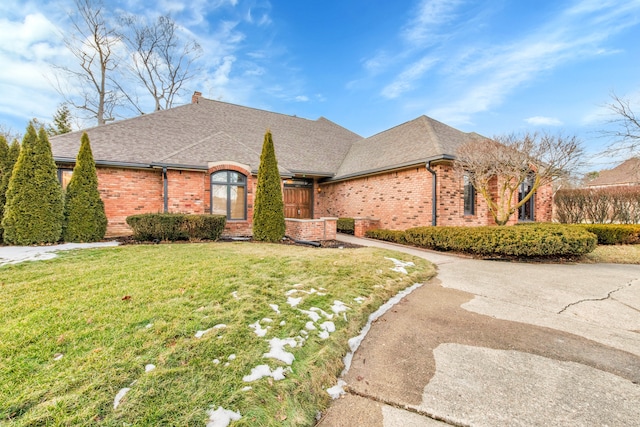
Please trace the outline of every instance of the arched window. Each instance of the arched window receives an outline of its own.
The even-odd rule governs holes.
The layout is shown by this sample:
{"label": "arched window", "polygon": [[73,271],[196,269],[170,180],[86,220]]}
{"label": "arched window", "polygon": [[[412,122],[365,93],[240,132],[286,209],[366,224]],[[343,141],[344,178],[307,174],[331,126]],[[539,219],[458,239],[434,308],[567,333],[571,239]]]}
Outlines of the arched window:
{"label": "arched window", "polygon": [[234,171],[226,170],[216,172],[211,175],[211,214],[225,215],[228,220],[245,220],[247,216],[246,207],[246,191],[247,181],[246,176]]}

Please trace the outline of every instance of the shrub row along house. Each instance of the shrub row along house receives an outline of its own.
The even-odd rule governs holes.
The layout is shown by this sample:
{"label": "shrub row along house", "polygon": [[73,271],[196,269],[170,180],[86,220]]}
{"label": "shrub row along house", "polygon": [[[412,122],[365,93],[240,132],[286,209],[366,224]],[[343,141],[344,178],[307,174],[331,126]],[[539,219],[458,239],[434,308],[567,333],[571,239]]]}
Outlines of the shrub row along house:
{"label": "shrub row along house", "polygon": [[[91,139],[97,170],[100,191],[108,219],[108,235],[121,235],[130,233],[125,221],[127,216],[142,213],[170,212],[223,214],[227,216],[226,236],[251,236],[254,195],[262,142],[266,129],[272,132],[283,188],[287,227],[312,227],[321,231],[323,218],[348,217],[356,218],[356,235],[372,227],[402,230],[421,225],[491,225],[493,221],[485,203],[453,168],[456,148],[470,139],[483,137],[474,133],[465,133],[425,116],[420,117],[370,137],[364,138],[324,118],[311,120],[205,99],[196,91],[190,104],[85,130]],[[80,142],[80,133],[74,132],[52,138],[53,153],[63,185],[69,179]],[[551,220],[551,188],[541,188],[510,222]]]}

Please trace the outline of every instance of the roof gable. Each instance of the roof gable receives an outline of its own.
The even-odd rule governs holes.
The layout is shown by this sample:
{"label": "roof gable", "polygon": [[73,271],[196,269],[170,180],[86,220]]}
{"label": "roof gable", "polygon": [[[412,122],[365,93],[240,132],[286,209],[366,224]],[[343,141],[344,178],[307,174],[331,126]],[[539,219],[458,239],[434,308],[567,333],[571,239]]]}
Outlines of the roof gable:
{"label": "roof gable", "polygon": [[640,158],[631,158],[614,168],[609,170],[604,170],[599,173],[599,176],[586,184],[589,187],[611,186],[622,185],[636,185],[640,184]]}

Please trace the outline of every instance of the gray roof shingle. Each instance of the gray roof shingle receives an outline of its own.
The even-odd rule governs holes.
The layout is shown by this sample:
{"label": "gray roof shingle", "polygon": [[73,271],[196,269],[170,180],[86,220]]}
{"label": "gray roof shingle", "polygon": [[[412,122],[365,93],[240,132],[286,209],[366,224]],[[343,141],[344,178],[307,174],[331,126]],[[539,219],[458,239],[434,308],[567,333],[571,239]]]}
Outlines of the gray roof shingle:
{"label": "gray roof shingle", "polygon": [[[272,133],[281,174],[302,174],[340,179],[416,164],[442,156],[453,156],[458,146],[478,134],[462,132],[428,117],[423,116],[380,133],[366,139],[322,117],[315,121],[207,99],[200,97],[198,102],[87,129],[96,162],[100,164],[169,165],[176,167],[206,168],[209,162],[233,161],[249,165],[252,171],[257,171],[265,132],[269,128]],[[75,159],[80,146],[80,131],[50,138],[54,156],[59,161]]]}
{"label": "gray roof shingle", "polygon": [[614,168],[609,170],[604,170],[600,172],[598,177],[590,181],[585,185],[589,187],[616,186],[633,185],[640,185],[640,158],[631,158]]}

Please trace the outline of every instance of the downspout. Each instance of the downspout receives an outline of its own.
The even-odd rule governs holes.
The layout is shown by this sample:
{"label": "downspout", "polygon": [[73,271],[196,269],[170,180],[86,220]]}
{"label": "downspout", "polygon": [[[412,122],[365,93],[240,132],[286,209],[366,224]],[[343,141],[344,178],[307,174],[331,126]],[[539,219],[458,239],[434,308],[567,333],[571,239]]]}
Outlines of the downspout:
{"label": "downspout", "polygon": [[168,185],[167,172],[167,168],[165,165],[162,169],[163,179],[163,201],[164,213],[168,213]]}
{"label": "downspout", "polygon": [[432,226],[437,226],[437,178],[436,171],[431,168],[431,161],[426,162],[426,170],[432,174]]}

